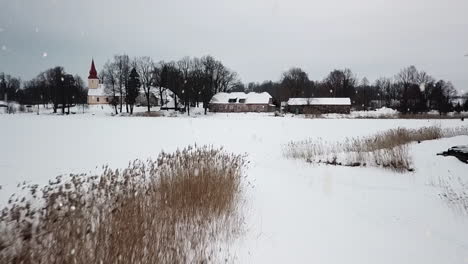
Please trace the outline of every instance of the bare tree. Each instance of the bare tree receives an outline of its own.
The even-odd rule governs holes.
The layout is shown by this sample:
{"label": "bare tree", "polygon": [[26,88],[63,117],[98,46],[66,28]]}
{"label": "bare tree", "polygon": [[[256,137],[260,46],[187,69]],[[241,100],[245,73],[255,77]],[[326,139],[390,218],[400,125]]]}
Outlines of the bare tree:
{"label": "bare tree", "polygon": [[409,67],[402,69],[395,77],[397,85],[399,86],[401,96],[400,105],[400,110],[404,113],[411,111],[413,112],[422,110],[427,107],[425,107],[426,103],[425,104],[426,99],[424,95],[423,91],[428,84],[435,80],[425,72],[419,72],[415,66],[409,66]]}
{"label": "bare tree", "polygon": [[183,81],[182,73],[177,66],[178,65],[174,62],[170,62],[165,64],[162,70],[161,75],[161,80],[162,86],[166,87],[168,89],[173,92],[174,98],[174,108],[176,111],[179,109],[178,104],[178,95],[179,97],[182,91]]}
{"label": "bare tree", "polygon": [[231,90],[234,85],[238,80],[238,78],[237,73],[232,71],[227,68],[223,67],[225,68],[219,70],[221,71],[218,73],[220,81],[220,90],[224,92],[227,92]]}
{"label": "bare tree", "polygon": [[212,97],[216,92],[215,86],[214,85],[216,77],[215,78],[216,72],[217,63],[216,61],[213,57],[208,55],[201,58],[201,63],[203,66],[203,87],[201,93],[205,115],[207,114],[207,110],[209,105],[209,102]]}
{"label": "bare tree", "polygon": [[202,93],[206,84],[205,82],[206,80],[204,65],[201,59],[197,58],[194,58],[191,65],[191,83],[193,94],[193,98],[194,102],[198,108],[200,100],[202,100]]}
{"label": "bare tree", "polygon": [[381,99],[382,97],[384,101],[385,99],[385,105],[386,107],[390,107],[392,103],[392,100],[396,100],[398,95],[398,92],[393,83],[392,79],[383,77],[376,80],[374,85],[378,90],[381,95]]}
{"label": "bare tree", "polygon": [[190,102],[192,94],[191,72],[192,68],[192,63],[191,58],[186,56],[177,62],[178,70],[179,68],[181,79],[182,77],[181,83],[182,87],[181,88],[181,92],[182,98],[184,101],[185,108],[187,112],[188,115],[190,115]]}
{"label": "bare tree", "polygon": [[[121,114],[122,110],[123,104],[128,91],[128,82],[130,71],[130,60],[128,56],[129,55],[122,54],[124,55],[116,55],[115,54],[113,63],[116,71],[116,79],[117,83],[118,91],[121,96],[119,98],[119,103],[120,107],[119,110]],[[127,114],[129,112],[127,99],[125,99],[126,109]]]}
{"label": "bare tree", "polygon": [[116,64],[109,61],[108,61],[104,64],[103,68],[100,73],[101,79],[105,87],[104,93],[110,97],[110,99],[109,103],[113,106],[114,106],[115,114],[118,114],[118,106],[120,101],[119,97],[123,94],[119,94],[119,90],[117,86],[118,80],[118,71],[116,68]]}
{"label": "bare tree", "polygon": [[154,75],[153,77],[155,65],[153,61],[150,57],[144,56],[145,57],[140,57],[135,60],[135,63],[136,69],[140,77],[140,81],[147,100],[147,107],[149,113],[151,110],[151,105],[150,101],[151,93],[151,89],[154,79]]}
{"label": "bare tree", "polygon": [[326,88],[326,89],[330,91],[330,95],[334,97],[348,97],[352,98],[355,93],[355,88],[357,84],[357,80],[355,76],[350,69],[345,69],[343,70],[335,70],[330,73],[323,82]]}
{"label": "bare tree", "polygon": [[60,96],[63,91],[63,83],[65,72],[63,67],[58,66],[50,69],[45,72],[47,85],[50,87],[51,93],[51,100],[53,104],[53,109],[54,113],[57,113],[58,106],[61,99],[61,96]]}
{"label": "bare tree", "polygon": [[163,85],[162,80],[162,75],[163,67],[165,67],[165,63],[164,61],[160,61],[157,66],[154,67],[153,72],[153,86],[157,88],[158,90],[160,102],[160,106],[163,106],[164,104],[164,100],[163,96],[166,89]]}
{"label": "bare tree", "polygon": [[307,97],[306,91],[309,90],[312,84],[307,74],[300,68],[292,68],[287,71],[283,73],[281,81],[282,91],[280,98],[282,101],[286,101],[288,99],[292,97],[303,97],[301,98]]}

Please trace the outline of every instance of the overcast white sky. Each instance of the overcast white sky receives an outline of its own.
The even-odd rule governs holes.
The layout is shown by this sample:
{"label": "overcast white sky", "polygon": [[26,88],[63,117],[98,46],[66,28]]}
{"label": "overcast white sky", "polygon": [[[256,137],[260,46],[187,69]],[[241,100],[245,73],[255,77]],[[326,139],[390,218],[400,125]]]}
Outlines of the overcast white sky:
{"label": "overcast white sky", "polygon": [[104,62],[117,53],[126,53],[132,56],[150,55],[155,61],[179,59],[184,56],[201,56],[210,54],[223,61],[225,65],[238,72],[243,82],[270,80],[278,80],[282,72],[292,66],[302,67],[312,80],[320,80],[333,69],[349,67],[361,78],[365,76],[372,81],[381,76],[393,76],[403,67],[414,65],[438,78],[451,80],[459,90],[468,91],[468,57],[463,56],[468,53],[468,0],[230,0],[65,0],[0,0],[0,71],[20,76],[26,80],[49,67],[62,64],[68,72],[87,77],[91,58],[94,57],[99,71]]}

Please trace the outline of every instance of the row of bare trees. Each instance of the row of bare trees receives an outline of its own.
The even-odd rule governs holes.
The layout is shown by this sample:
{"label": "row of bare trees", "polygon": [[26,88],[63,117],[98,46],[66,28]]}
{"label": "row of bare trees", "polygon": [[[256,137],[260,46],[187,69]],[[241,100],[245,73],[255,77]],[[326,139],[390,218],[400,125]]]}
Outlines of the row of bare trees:
{"label": "row of bare trees", "polygon": [[185,57],[177,61],[173,61],[167,62],[163,61],[155,62],[148,56],[138,57],[131,59],[126,55],[115,55],[112,61],[106,62],[100,74],[101,81],[105,84],[107,94],[112,98],[111,102],[115,107],[115,112],[122,111],[124,103],[127,111],[134,106],[129,102],[136,98],[129,97],[129,86],[128,84],[130,72],[134,68],[138,75],[142,97],[143,95],[146,100],[147,112],[151,111],[151,102],[152,96],[159,97],[161,107],[166,103],[163,96],[169,92],[173,94],[174,106],[175,110],[185,109],[189,115],[191,106],[198,106],[199,102],[203,102],[205,109],[205,114],[210,99],[215,93],[229,91],[238,80],[237,74],[226,67],[222,63],[211,56],[205,56],[201,58],[193,57]]}
{"label": "row of bare trees", "polygon": [[5,101],[9,100],[14,100],[18,97],[17,93],[22,91],[20,90],[21,86],[21,81],[20,79],[4,73],[0,73],[0,98],[1,98]]}
{"label": "row of bare trees", "polygon": [[338,70],[333,70],[321,81],[310,81],[308,74],[299,68],[292,68],[283,73],[279,82],[267,81],[260,84],[256,83],[250,83],[246,86],[240,84],[234,87],[233,90],[240,91],[268,92],[274,97],[277,104],[287,100],[292,97],[350,97],[354,107],[358,109],[365,109],[383,107],[395,108],[404,113],[410,112],[415,113],[431,110],[437,110],[441,113],[452,111],[468,110],[468,99],[462,104],[454,105],[451,100],[457,95],[457,91],[450,82],[443,80],[437,80],[424,71],[419,71],[414,65],[403,69],[392,78],[383,77],[378,79],[372,84],[365,77],[360,81],[350,69]]}
{"label": "row of bare trees", "polygon": [[64,115],[66,108],[68,114],[70,110],[70,105],[86,102],[86,91],[84,83],[81,78],[77,75],[74,76],[66,72],[63,67],[54,67],[42,72],[31,80],[23,83],[23,87],[21,87],[21,80],[2,73],[0,73],[0,96],[3,96],[3,100],[16,101],[22,104],[42,104],[47,105],[52,102],[54,113],[56,113],[60,106]]}

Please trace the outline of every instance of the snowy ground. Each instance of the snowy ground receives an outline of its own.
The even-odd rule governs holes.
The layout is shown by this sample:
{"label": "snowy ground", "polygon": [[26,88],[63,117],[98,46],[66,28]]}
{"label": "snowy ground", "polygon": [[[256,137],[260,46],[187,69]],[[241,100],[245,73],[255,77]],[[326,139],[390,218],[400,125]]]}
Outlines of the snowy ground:
{"label": "snowy ground", "polygon": [[295,160],[288,160],[282,156],[282,146],[292,140],[300,140],[310,137],[320,137],[330,140],[340,140],[345,137],[366,135],[399,126],[411,128],[433,125],[452,127],[468,124],[459,120],[336,119],[310,119],[267,116],[263,114],[219,114],[194,118],[181,117],[177,118],[112,117],[105,114],[60,116],[51,115],[18,114],[14,115],[0,115],[0,173],[0,204],[4,203],[20,181],[42,184],[60,174],[98,170],[104,163],[116,168],[126,166],[130,160],[154,157],[162,150],[173,151],[191,144],[212,144],[236,153],[247,153],[250,164],[246,175],[253,186],[247,193],[247,232],[233,247],[240,263],[468,263],[468,213],[438,196],[444,191],[439,180],[450,183],[454,180],[468,182],[468,166],[451,157],[436,156],[437,153],[456,145],[468,144],[467,136],[413,144],[410,148],[414,161],[416,172],[401,174],[377,168],[350,168],[308,164]]}

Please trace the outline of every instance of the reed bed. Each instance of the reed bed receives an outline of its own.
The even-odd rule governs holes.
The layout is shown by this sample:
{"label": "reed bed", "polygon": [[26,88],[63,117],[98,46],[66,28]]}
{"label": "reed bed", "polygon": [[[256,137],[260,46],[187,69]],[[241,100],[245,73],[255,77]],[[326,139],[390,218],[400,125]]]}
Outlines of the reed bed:
{"label": "reed bed", "polygon": [[189,147],[171,154],[162,152],[156,160],[134,161],[125,170],[116,170],[106,167],[101,175],[90,176],[85,174],[73,175],[69,177],[59,177],[40,190],[37,185],[28,186],[28,197],[21,199],[12,199],[0,216],[0,263],[200,263],[228,261],[229,243],[243,232],[243,170],[245,166],[244,156],[227,153],[223,150],[206,147]]}
{"label": "reed bed", "polygon": [[415,129],[397,128],[375,134],[367,137],[347,138],[342,142],[329,142],[322,139],[310,139],[289,143],[284,147],[283,152],[284,156],[295,159],[301,159],[313,163],[322,163],[334,165],[351,166],[374,166],[386,168],[401,172],[414,170],[412,167],[412,160],[408,152],[408,143],[417,142],[461,135],[468,135],[468,127],[451,128],[443,129],[437,126],[431,126]]}

